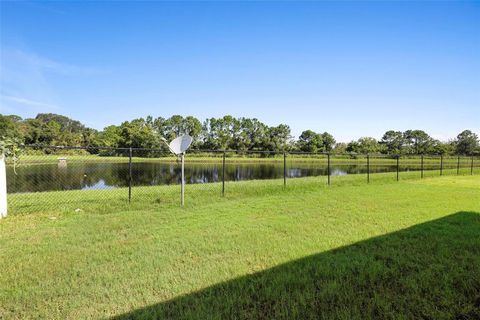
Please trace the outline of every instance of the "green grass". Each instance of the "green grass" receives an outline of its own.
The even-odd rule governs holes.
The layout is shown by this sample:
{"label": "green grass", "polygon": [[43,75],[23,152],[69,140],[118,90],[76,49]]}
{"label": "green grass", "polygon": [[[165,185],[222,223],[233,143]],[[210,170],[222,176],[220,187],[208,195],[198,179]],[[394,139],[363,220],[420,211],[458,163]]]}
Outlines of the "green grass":
{"label": "green grass", "polygon": [[[33,154],[20,154],[19,165],[57,163],[59,158],[63,157],[72,162],[101,162],[106,163],[110,162],[117,163],[124,163],[129,161],[128,156],[104,156],[84,154],[43,154],[39,155]],[[235,163],[276,162],[283,163],[284,160],[283,155],[278,155],[262,156],[261,154],[253,155],[240,155],[231,153],[227,153],[226,161]],[[320,155],[287,154],[287,162],[310,163],[327,163],[327,155]],[[223,160],[222,153],[191,153],[186,156],[187,161],[194,162],[206,162],[221,163]],[[331,163],[340,163],[351,164],[366,163],[366,156],[360,155],[356,158],[343,155],[331,155]],[[152,158],[132,156],[132,162],[173,162],[178,159],[172,155],[164,156]],[[371,165],[377,164],[396,165],[396,159],[385,156],[372,156],[370,160]],[[420,157],[416,156],[403,156],[400,160],[400,164],[416,164],[420,165]],[[425,156],[424,161],[424,165],[440,165],[440,158]],[[444,166],[456,167],[457,163],[457,157],[444,157]],[[470,167],[471,161],[471,157],[461,157],[461,166],[466,167]],[[474,165],[477,166],[480,160],[477,156],[474,160]]]}
{"label": "green grass", "polygon": [[[226,184],[226,197],[219,197],[220,184],[187,186],[187,206],[183,209],[178,207],[177,187],[151,187],[138,189],[130,205],[126,204],[125,190],[77,191],[21,195],[22,210],[0,221],[0,319],[83,319],[87,318],[146,319],[192,318],[196,319],[255,318],[284,319],[332,318],[347,319],[478,319],[480,315],[480,180],[478,176],[448,176],[413,180],[418,173],[405,173],[397,183],[394,174],[374,175],[375,181],[365,185],[365,175],[337,177],[328,188],[325,177],[288,180],[285,190],[282,181],[272,180]],[[40,210],[36,203],[54,195],[62,201],[54,209]]]}
{"label": "green grass", "polygon": [[[128,200],[128,187],[121,188],[98,190],[78,190],[8,194],[9,211],[11,214],[52,213],[72,212],[77,209],[87,212],[100,213],[106,213],[114,211],[132,211],[147,208],[151,210],[164,210],[179,207],[180,185],[163,185],[159,186],[132,186],[132,199],[130,204]],[[275,194],[279,192],[292,191],[302,192],[311,189],[315,190],[341,186],[356,185],[362,186],[367,184],[367,174],[353,174],[342,176],[332,176],[330,180],[331,186],[327,184],[328,180],[326,176],[299,178],[288,178],[284,187],[283,179],[273,179],[246,181],[225,181],[225,193],[222,197],[222,183],[214,183],[186,185],[185,199],[187,207],[194,207],[216,201],[256,196],[260,194]],[[396,182],[397,177],[396,172],[370,174],[370,184],[380,184]],[[399,172],[399,181],[421,179],[420,171]],[[424,170],[424,177],[440,177],[439,170]],[[456,176],[456,169],[446,169],[442,171],[444,176]],[[460,176],[470,175],[470,168],[462,168],[459,172]],[[477,168],[473,174],[480,173]]]}

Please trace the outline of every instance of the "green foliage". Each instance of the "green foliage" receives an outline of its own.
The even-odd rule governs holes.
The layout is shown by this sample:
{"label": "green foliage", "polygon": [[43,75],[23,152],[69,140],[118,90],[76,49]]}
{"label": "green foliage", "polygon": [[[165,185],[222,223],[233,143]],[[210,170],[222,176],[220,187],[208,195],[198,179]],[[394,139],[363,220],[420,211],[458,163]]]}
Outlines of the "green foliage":
{"label": "green foliage", "polygon": [[61,115],[49,114],[38,114],[34,119],[23,119],[14,115],[0,115],[0,136],[19,140],[21,144],[34,144],[48,146],[77,146],[88,147],[90,152],[108,155],[113,151],[100,150],[95,147],[112,147],[155,148],[168,152],[168,148],[161,141],[162,137],[169,141],[180,135],[189,134],[194,138],[192,149],[202,150],[279,151],[330,152],[341,153],[346,151],[357,153],[414,154],[474,155],[480,153],[480,144],[476,134],[468,130],[462,131],[453,142],[441,142],[432,138],[424,130],[408,130],[404,132],[391,130],[386,132],[380,141],[367,137],[361,138],[348,144],[338,143],[329,132],[318,133],[311,130],[304,130],[296,142],[292,139],[290,127],[284,124],[269,126],[254,118],[236,118],[230,115],[219,118],[209,118],[203,122],[192,116],[173,115],[169,118],[147,116],[107,127],[100,131],[86,127],[80,122]]}
{"label": "green foliage", "polygon": [[302,132],[299,138],[297,143],[298,147],[301,151],[308,152],[315,152],[322,151],[323,146],[323,142],[322,137],[321,135],[311,130],[307,130]]}
{"label": "green foliage", "polygon": [[5,161],[8,162],[12,162],[14,165],[14,171],[16,174],[16,166],[18,162],[19,158],[19,155],[21,151],[19,147],[19,140],[14,138],[7,137],[3,137],[1,138],[0,139],[0,157],[5,157]]}
{"label": "green foliage", "polygon": [[99,133],[97,138],[100,143],[101,146],[110,147],[115,147],[119,145],[120,144],[121,136],[121,131],[120,127],[113,125],[112,125],[105,128],[104,129],[104,130]]}
{"label": "green foliage", "polygon": [[[445,155],[462,154],[473,154],[464,151],[465,148],[471,150],[475,149],[473,141],[476,139],[468,133],[464,135],[465,140],[461,139],[464,143],[463,148],[460,148],[463,152],[459,152],[459,148],[455,148],[455,143],[449,142],[443,142],[434,139],[422,130],[408,130],[404,132],[390,130],[384,134],[380,142],[381,148],[380,152],[390,154],[441,154]],[[465,145],[470,145],[470,147],[465,147]],[[466,132],[471,132],[467,130]]]}
{"label": "green foliage", "polygon": [[302,132],[297,142],[297,148],[302,151],[307,152],[331,152],[334,148],[336,142],[333,136],[327,132],[321,134],[315,132],[311,130],[307,130]]}
{"label": "green foliage", "polygon": [[287,150],[290,144],[291,135],[290,134],[290,126],[282,124],[275,127],[268,128],[267,132],[266,141],[264,141],[264,145],[266,150],[273,151],[282,151]]}
{"label": "green foliage", "polygon": [[392,154],[398,154],[402,152],[403,147],[405,144],[404,136],[402,132],[400,131],[388,130],[383,136],[380,142],[384,146],[387,153]]}
{"label": "green foliage", "polygon": [[336,141],[332,135],[327,132],[325,132],[321,134],[321,135],[323,143],[323,147],[325,152],[331,152],[336,142]]}
{"label": "green foliage", "polygon": [[142,118],[138,118],[140,119],[135,119],[129,122],[128,121],[124,122],[120,125],[118,147],[124,147],[147,148],[160,148],[160,136],[151,123]]}
{"label": "green foliage", "polygon": [[20,151],[19,146],[18,140],[6,137],[2,137],[0,140],[0,154],[4,155],[7,159],[10,158],[14,159],[17,158]]}
{"label": "green foliage", "polygon": [[204,123],[201,138],[203,140],[198,146],[204,149],[224,150],[229,149],[239,150],[243,151],[248,150],[286,150],[290,144],[291,135],[290,134],[290,128],[286,125],[281,125],[274,127],[270,127],[264,124],[257,119],[243,118],[236,118],[228,115],[218,119],[214,118],[207,119]]}
{"label": "green foliage", "polygon": [[14,115],[10,115],[6,116],[0,114],[0,137],[2,137],[5,139],[20,139],[24,138],[20,130],[20,126],[19,123],[23,120],[19,117]]}
{"label": "green foliage", "polygon": [[371,137],[363,137],[355,141],[353,141],[348,144],[346,149],[348,152],[357,153],[367,154],[378,153],[382,151],[383,147],[377,140]]}
{"label": "green foliage", "polygon": [[432,140],[429,151],[431,152],[428,152],[434,154],[447,155],[451,155],[455,154],[455,144],[452,142],[447,142],[445,143],[438,140]]}
{"label": "green foliage", "polygon": [[425,154],[431,152],[432,142],[433,144],[433,139],[425,132],[421,130],[408,130],[403,133],[406,149],[405,153],[414,154]]}
{"label": "green foliage", "polygon": [[347,151],[347,143],[339,142],[337,143],[336,143],[334,147],[333,152],[337,154],[346,153]]}
{"label": "green foliage", "polygon": [[456,149],[456,153],[458,154],[469,155],[473,155],[475,154],[480,151],[478,150],[479,146],[480,145],[478,136],[476,134],[469,130],[465,130],[458,135],[455,142]]}

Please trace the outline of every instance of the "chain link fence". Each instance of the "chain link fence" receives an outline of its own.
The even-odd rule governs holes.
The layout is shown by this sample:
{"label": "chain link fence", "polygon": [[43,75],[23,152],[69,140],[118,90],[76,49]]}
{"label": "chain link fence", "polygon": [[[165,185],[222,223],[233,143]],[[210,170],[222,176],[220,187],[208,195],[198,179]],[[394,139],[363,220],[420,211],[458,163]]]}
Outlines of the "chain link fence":
{"label": "chain link fence", "polygon": [[[103,211],[151,208],[178,207],[180,202],[181,169],[180,160],[165,150],[134,148],[92,148],[24,146],[17,164],[7,163],[7,194],[9,213],[16,213],[90,210]],[[242,198],[262,192],[276,193],[289,188],[302,188],[308,185],[318,186],[371,183],[447,175],[471,175],[480,173],[480,158],[460,156],[393,155],[335,154],[298,152],[232,151],[189,151],[185,158],[185,201],[187,206],[215,201],[221,198]]]}

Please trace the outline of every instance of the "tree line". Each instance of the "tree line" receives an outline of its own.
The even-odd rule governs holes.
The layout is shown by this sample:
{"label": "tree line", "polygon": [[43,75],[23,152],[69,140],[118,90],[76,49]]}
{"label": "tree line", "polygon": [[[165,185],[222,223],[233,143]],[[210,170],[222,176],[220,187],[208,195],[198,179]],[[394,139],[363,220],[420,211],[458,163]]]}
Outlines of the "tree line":
{"label": "tree line", "polygon": [[423,130],[388,131],[378,140],[372,137],[363,137],[348,143],[337,142],[329,132],[320,133],[309,130],[303,131],[297,140],[292,138],[290,126],[284,124],[269,126],[254,118],[236,118],[229,115],[219,118],[209,118],[203,122],[192,116],[175,115],[168,118],[150,116],[123,122],[119,125],[110,125],[99,131],[85,126],[80,122],[62,115],[47,113],[38,115],[34,118],[23,119],[15,115],[0,115],[0,138],[13,140],[20,144],[32,144],[50,146],[74,146],[87,147],[92,150],[99,147],[126,148],[144,148],[165,149],[166,147],[161,141],[161,136],[170,141],[181,134],[189,134],[195,139],[192,148],[200,150],[284,151],[351,153],[415,154],[480,155],[480,145],[478,135],[469,130],[464,130],[453,139],[447,142],[434,139]]}

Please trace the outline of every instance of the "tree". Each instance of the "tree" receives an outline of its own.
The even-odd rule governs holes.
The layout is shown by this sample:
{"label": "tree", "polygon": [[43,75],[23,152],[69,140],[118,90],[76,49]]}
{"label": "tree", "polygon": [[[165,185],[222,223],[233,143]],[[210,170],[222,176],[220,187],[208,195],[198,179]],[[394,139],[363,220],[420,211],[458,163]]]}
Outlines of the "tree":
{"label": "tree", "polygon": [[39,138],[39,142],[46,145],[63,145],[62,140],[64,139],[60,139],[61,125],[62,124],[60,124],[54,120],[50,120],[49,122],[43,124],[42,126],[42,130]]}
{"label": "tree", "polygon": [[218,119],[213,118],[209,119],[206,123],[205,129],[209,134],[206,143],[207,146],[212,149],[222,150],[229,149],[233,143],[233,138],[235,125],[235,121],[233,117],[228,115]]}
{"label": "tree", "polygon": [[78,133],[82,131],[85,127],[82,123],[76,120],[71,119],[65,116],[51,113],[47,113],[45,114],[41,113],[37,115],[35,119],[39,120],[44,123],[48,123],[52,121],[54,121],[59,124],[61,130],[64,131],[74,133]]}
{"label": "tree", "polygon": [[358,141],[352,141],[348,143],[346,147],[346,151],[350,153],[360,153],[360,146]]}
{"label": "tree", "polygon": [[89,146],[96,143],[97,135],[97,131],[93,129],[87,128],[80,122],[61,115],[49,113],[47,114],[39,114],[33,119],[27,119],[23,120],[17,116],[13,116],[15,120],[17,127],[21,137],[22,143],[29,144],[55,145],[70,146]]}
{"label": "tree", "polygon": [[380,152],[381,148],[381,145],[379,144],[377,140],[371,137],[363,137],[355,141],[350,142],[347,146],[347,151],[350,152],[359,153],[363,154],[376,153]]}
{"label": "tree", "polygon": [[307,152],[316,152],[323,151],[323,142],[322,135],[318,134],[311,130],[305,130],[307,131],[303,131],[299,137],[297,144],[299,149],[302,151]]}
{"label": "tree", "polygon": [[321,134],[321,136],[323,143],[323,151],[330,152],[331,152],[336,142],[336,141],[332,135],[327,132],[325,132]]}
{"label": "tree", "polygon": [[331,152],[334,147],[336,142],[333,136],[327,132],[320,134],[315,132],[311,130],[307,130],[302,132],[297,143],[297,148],[302,151],[309,152]]}
{"label": "tree", "polygon": [[119,126],[112,125],[105,128],[99,133],[98,138],[98,142],[99,146],[110,147],[118,147],[122,138],[121,135],[121,130]]}
{"label": "tree", "polygon": [[182,124],[182,132],[183,134],[187,134],[191,136],[195,139],[199,136],[202,130],[202,125],[200,121],[196,118],[192,116],[188,116],[183,119]]}
{"label": "tree", "polygon": [[479,146],[479,139],[477,135],[471,131],[469,130],[465,130],[458,134],[455,142],[456,148],[456,153],[460,155],[471,155],[475,154],[476,150]]}
{"label": "tree", "polygon": [[269,127],[267,131],[266,141],[264,146],[266,150],[275,151],[283,151],[288,150],[291,138],[290,129],[288,125],[281,124],[274,127]]}
{"label": "tree", "polygon": [[347,152],[347,145],[346,143],[338,142],[340,143],[336,143],[334,148],[333,151],[335,153],[343,153]]}
{"label": "tree", "polygon": [[404,140],[406,147],[407,145],[406,153],[417,154],[423,154],[428,153],[431,149],[431,147],[433,140],[425,131],[421,130],[408,130],[404,132]]}
{"label": "tree", "polygon": [[150,148],[160,148],[160,138],[158,134],[152,126],[144,118],[138,118],[140,119],[135,119],[129,122],[127,121],[123,122],[120,126],[119,130],[120,139],[118,145],[120,147]]}
{"label": "tree", "polygon": [[[192,148],[205,150],[209,149],[216,150],[231,149],[245,151],[253,150],[286,151],[293,148],[308,152],[345,152],[370,153],[381,152],[393,154],[405,153],[418,154],[436,153],[445,154],[480,154],[480,143],[477,135],[470,130],[466,130],[459,134],[455,140],[450,142],[441,142],[432,138],[423,130],[409,130],[403,132],[391,130],[386,132],[379,143],[372,137],[364,137],[349,143],[337,143],[332,135],[327,132],[319,133],[309,130],[304,130],[296,142],[292,139],[289,125],[268,126],[255,118],[235,117],[229,115],[219,118],[206,119],[203,124],[193,116],[174,115],[167,119],[162,117],[155,118],[151,116],[126,121],[119,125],[110,125],[99,131],[87,127],[80,122],[61,115],[49,113],[40,113],[35,118],[23,119],[15,115],[0,115],[0,138],[13,138],[24,144],[79,146],[89,147],[90,152],[99,152],[95,147],[133,147],[169,150],[159,139],[163,137],[170,141],[182,134],[190,134],[194,139]],[[113,152],[103,152],[109,155]]]}
{"label": "tree", "polygon": [[240,131],[238,143],[238,148],[241,150],[260,150],[264,149],[264,144],[267,139],[267,135],[269,130],[269,127],[257,119],[255,118],[239,118]]}
{"label": "tree", "polygon": [[0,138],[9,139],[17,139],[22,140],[23,136],[20,130],[20,121],[23,120],[19,117],[14,115],[1,115],[0,113]]}
{"label": "tree", "polygon": [[42,129],[42,122],[36,119],[26,119],[22,124],[21,129],[23,133],[24,139],[24,143],[27,144],[38,144]]}
{"label": "tree", "polygon": [[390,131],[385,132],[380,142],[384,147],[386,152],[390,154],[398,154],[402,153],[404,144],[404,136],[402,132],[400,131],[388,130]]}
{"label": "tree", "polygon": [[428,153],[433,154],[450,155],[455,153],[455,143],[454,141],[446,142],[442,142],[438,140],[432,139],[432,140]]}

